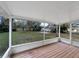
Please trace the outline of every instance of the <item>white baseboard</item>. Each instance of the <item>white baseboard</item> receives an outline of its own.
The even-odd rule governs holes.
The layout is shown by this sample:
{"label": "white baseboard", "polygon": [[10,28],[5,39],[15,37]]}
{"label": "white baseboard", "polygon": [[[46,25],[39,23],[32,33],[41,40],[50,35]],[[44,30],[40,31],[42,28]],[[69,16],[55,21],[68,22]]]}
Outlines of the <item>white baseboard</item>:
{"label": "white baseboard", "polygon": [[61,42],[63,42],[69,44],[70,44],[74,46],[79,47],[79,41],[72,41],[72,44],[71,43],[70,39],[62,38],[61,37]]}
{"label": "white baseboard", "polygon": [[9,47],[5,53],[2,58],[10,58],[11,53],[12,55],[11,47],[10,49]]}
{"label": "white baseboard", "polygon": [[72,41],[72,45],[75,46],[79,47],[79,41]]}
{"label": "white baseboard", "polygon": [[21,44],[13,46],[12,47],[12,51],[13,53],[17,53],[27,50],[39,47],[45,45],[50,44],[56,42],[58,42],[58,37],[56,38],[50,39],[39,41],[29,43]]}
{"label": "white baseboard", "polygon": [[68,44],[72,44],[71,43],[70,39],[63,38],[62,37],[60,41]]}

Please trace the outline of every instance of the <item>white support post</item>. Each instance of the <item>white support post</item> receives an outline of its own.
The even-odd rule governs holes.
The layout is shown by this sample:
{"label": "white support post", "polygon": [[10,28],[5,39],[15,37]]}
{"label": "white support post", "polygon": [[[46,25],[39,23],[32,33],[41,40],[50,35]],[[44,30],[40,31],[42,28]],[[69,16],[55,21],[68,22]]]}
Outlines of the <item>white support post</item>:
{"label": "white support post", "polygon": [[[43,40],[45,40],[45,30],[44,30],[43,35]],[[45,22],[44,24],[44,29],[45,29]]]}
{"label": "white support post", "polygon": [[70,24],[70,41],[72,45],[72,24]]}
{"label": "white support post", "polygon": [[58,36],[58,26],[56,26],[56,36]]}
{"label": "white support post", "polygon": [[9,47],[11,47],[12,43],[12,18],[9,18]]}
{"label": "white support post", "polygon": [[60,26],[59,24],[59,42],[61,37],[60,36],[60,29],[61,31]]}

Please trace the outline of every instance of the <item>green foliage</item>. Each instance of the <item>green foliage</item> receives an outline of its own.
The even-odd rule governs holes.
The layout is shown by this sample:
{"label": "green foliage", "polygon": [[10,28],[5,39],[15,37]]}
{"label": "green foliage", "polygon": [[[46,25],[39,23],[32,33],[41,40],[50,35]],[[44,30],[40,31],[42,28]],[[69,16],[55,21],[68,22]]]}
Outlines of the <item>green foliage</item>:
{"label": "green foliage", "polygon": [[9,30],[9,19],[7,18],[3,18],[3,20],[4,20],[2,24],[0,24],[0,32],[8,32]]}
{"label": "green foliage", "polygon": [[34,22],[33,25],[33,31],[41,31],[41,27],[39,22]]}
{"label": "green foliage", "polygon": [[66,33],[67,32],[68,24],[63,24],[60,26],[61,32],[62,33]]}

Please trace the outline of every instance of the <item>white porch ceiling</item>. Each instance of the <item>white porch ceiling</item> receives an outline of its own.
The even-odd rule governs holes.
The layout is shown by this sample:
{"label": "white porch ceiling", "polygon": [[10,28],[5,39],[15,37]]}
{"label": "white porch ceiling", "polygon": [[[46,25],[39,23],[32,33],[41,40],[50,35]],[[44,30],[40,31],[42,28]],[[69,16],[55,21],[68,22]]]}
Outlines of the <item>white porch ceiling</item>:
{"label": "white porch ceiling", "polygon": [[5,9],[5,11],[6,9],[9,14],[10,15],[19,16],[23,17],[27,19],[28,18],[32,20],[41,21],[45,21],[53,23],[59,24],[71,21],[79,19],[79,3],[77,0],[76,2],[70,1],[71,2],[67,1],[49,1],[51,2],[47,1],[6,1],[4,2],[0,2],[5,6],[1,6]]}

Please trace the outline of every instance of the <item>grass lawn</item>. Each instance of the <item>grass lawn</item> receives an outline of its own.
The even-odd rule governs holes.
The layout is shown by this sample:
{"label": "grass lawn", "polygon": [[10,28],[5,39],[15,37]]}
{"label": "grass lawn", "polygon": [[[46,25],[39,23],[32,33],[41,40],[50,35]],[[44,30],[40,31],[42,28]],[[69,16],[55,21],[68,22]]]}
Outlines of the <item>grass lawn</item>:
{"label": "grass lawn", "polygon": [[[13,32],[13,45],[24,43],[32,42],[37,41],[43,40],[43,33],[35,32]],[[46,36],[45,39],[49,39],[54,38],[56,37],[56,33],[49,33],[44,35]],[[72,40],[75,41],[79,41],[79,34],[72,34]],[[69,39],[69,33],[61,33],[61,37]]]}
{"label": "grass lawn", "polygon": [[60,34],[62,38],[64,38],[69,39],[70,35],[69,37],[69,33],[62,33]]}
{"label": "grass lawn", "polygon": [[[72,36],[72,40],[75,41],[79,41],[79,33],[73,33]],[[65,38],[70,39],[69,37],[70,37],[69,33],[61,33],[61,37]]]}
{"label": "grass lawn", "polygon": [[72,36],[72,40],[74,41],[78,41],[79,43],[79,33],[73,33]]}
{"label": "grass lawn", "polygon": [[[24,32],[19,32],[21,31],[17,32],[19,31],[11,33],[13,34],[13,39],[12,37],[13,41],[13,45],[24,43],[32,42],[37,41],[43,40],[43,33],[37,32],[28,32],[30,31]],[[50,33],[46,34],[46,39],[48,39],[56,37],[55,33]]]}
{"label": "grass lawn", "polygon": [[2,56],[7,49],[8,48],[9,36],[8,32],[4,32],[6,33],[0,33],[0,58]]}

